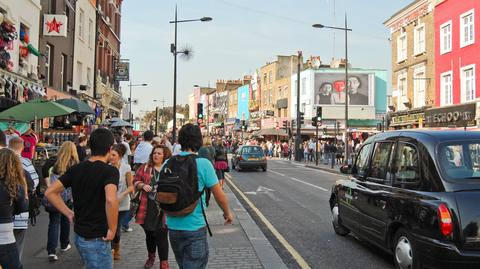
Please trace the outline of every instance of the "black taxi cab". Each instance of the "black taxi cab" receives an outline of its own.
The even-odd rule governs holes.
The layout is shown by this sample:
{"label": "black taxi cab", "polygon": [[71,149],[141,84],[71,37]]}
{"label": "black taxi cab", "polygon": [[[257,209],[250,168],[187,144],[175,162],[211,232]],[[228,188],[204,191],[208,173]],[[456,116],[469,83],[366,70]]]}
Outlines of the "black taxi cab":
{"label": "black taxi cab", "polygon": [[332,190],[330,201],[333,226],[336,233],[343,236],[351,232],[393,254],[394,263],[397,268],[480,268],[480,132],[464,131],[394,131],[376,135],[368,139],[360,149],[352,166],[341,167],[341,173],[351,174],[349,179],[337,181]]}

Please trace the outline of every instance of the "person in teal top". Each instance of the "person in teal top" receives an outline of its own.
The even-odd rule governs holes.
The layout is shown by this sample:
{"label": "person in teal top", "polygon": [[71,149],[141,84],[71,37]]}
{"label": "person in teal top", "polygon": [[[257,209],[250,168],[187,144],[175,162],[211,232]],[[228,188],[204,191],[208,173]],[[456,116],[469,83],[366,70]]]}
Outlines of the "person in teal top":
{"label": "person in teal top", "polygon": [[[167,226],[169,230],[169,234],[170,244],[175,256],[178,265],[180,269],[201,269],[206,268],[208,261],[208,246],[206,225],[202,211],[201,205],[200,202],[191,214],[180,217],[167,216]],[[199,191],[202,191],[205,187],[210,189],[217,203],[222,210],[225,221],[225,225],[231,224],[234,217],[228,205],[228,201],[226,196],[219,184],[215,171],[212,164],[208,159],[202,158],[196,158],[199,184]],[[178,139],[182,149],[181,155],[196,154],[202,145],[202,137],[200,128],[196,125],[190,124],[186,124],[180,129]],[[206,209],[205,194],[202,194],[201,201]]]}
{"label": "person in teal top", "polygon": [[[167,216],[167,226],[169,229],[191,231],[195,231],[200,229],[206,226],[200,203],[198,203],[194,211],[190,214],[186,216],[181,217]],[[205,158],[197,158],[196,160],[198,173],[199,185],[199,191],[202,191],[205,187],[210,189],[219,183],[215,170],[213,166],[209,160]],[[204,208],[206,209],[206,203],[205,192],[202,195],[202,200]],[[195,153],[183,151],[178,154],[182,156]]]}

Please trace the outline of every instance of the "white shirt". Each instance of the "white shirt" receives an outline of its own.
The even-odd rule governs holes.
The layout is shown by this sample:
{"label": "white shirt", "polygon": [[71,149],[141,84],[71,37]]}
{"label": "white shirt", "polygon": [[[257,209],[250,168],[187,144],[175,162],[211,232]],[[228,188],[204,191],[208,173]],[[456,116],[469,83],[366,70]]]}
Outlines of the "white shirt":
{"label": "white shirt", "polygon": [[128,187],[126,179],[126,174],[131,171],[129,164],[121,163],[119,170],[119,181],[117,193],[117,197],[119,198],[119,211],[126,211],[130,209],[130,197],[129,195],[125,196],[120,200],[120,194],[127,190]]}
{"label": "white shirt", "polygon": [[144,164],[148,162],[149,158],[150,155],[153,148],[153,147],[150,142],[142,141],[137,147],[135,151],[134,158],[134,163]]}
{"label": "white shirt", "polygon": [[128,164],[128,157],[132,154],[130,148],[129,144],[127,142],[123,141],[121,142],[126,148],[126,152],[123,157],[122,160],[123,163]]}
{"label": "white shirt", "polygon": [[177,143],[176,142],[173,146],[173,151],[172,155],[174,156],[179,154],[181,151],[181,145]]}

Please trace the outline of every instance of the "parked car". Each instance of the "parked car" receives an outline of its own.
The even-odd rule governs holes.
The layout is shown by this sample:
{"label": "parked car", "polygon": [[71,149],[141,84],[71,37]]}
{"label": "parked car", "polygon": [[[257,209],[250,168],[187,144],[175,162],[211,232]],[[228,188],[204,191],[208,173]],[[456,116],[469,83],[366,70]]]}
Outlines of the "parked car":
{"label": "parked car", "polygon": [[232,159],[232,169],[236,168],[239,172],[243,169],[257,169],[261,168],[265,172],[267,169],[267,160],[263,151],[260,146],[241,146],[233,156]]}
{"label": "parked car", "polygon": [[349,179],[339,180],[332,189],[330,204],[333,226],[336,233],[343,236],[351,231],[360,237],[380,247],[393,254],[395,266],[401,268],[480,268],[480,132],[466,131],[395,131],[379,134],[368,139],[360,149],[352,166],[342,167],[341,172],[351,174]]}

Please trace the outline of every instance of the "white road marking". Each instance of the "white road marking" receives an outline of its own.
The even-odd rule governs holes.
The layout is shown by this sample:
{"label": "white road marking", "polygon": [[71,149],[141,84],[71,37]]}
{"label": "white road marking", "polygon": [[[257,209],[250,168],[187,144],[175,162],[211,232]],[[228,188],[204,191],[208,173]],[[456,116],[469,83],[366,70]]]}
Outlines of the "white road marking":
{"label": "white road marking", "polygon": [[225,175],[227,182],[228,180],[229,185],[233,187],[245,201],[260,219],[278,240],[292,256],[302,269],[309,269],[311,268],[301,255],[298,252],[279,232],[268,220],[261,212],[237,186],[233,183],[231,175],[227,174]]}
{"label": "white road marking", "polygon": [[290,178],[283,174],[270,169],[269,171],[273,173],[277,174],[286,178],[289,179],[302,183],[307,185],[321,190],[327,192],[329,192],[330,191],[322,187],[306,182],[303,181],[296,178],[290,177]]}

